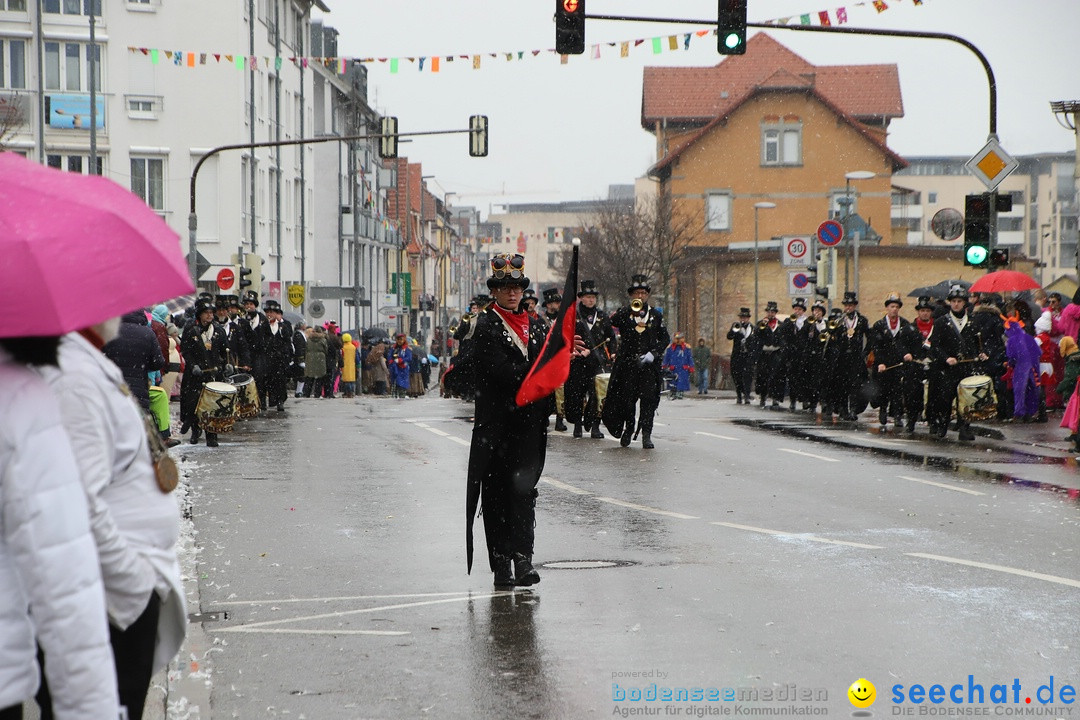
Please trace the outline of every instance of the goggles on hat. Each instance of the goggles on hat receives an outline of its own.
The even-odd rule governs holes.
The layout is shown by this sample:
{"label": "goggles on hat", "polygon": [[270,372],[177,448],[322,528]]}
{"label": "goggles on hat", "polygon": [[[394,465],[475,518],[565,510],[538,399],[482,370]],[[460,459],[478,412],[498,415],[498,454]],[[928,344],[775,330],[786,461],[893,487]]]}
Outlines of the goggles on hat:
{"label": "goggles on hat", "polygon": [[508,276],[514,279],[519,279],[524,277],[524,256],[520,254],[516,254],[504,253],[496,256],[492,258],[491,263],[492,272],[495,279],[501,279]]}

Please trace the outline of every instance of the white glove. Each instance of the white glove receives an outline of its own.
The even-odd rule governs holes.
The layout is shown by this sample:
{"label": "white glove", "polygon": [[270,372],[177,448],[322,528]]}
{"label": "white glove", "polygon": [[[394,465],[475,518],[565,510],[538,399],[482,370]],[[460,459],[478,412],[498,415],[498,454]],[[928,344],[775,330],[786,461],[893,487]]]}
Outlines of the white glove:
{"label": "white glove", "polygon": [[641,365],[649,364],[653,362],[654,356],[650,351],[639,357],[639,361]]}

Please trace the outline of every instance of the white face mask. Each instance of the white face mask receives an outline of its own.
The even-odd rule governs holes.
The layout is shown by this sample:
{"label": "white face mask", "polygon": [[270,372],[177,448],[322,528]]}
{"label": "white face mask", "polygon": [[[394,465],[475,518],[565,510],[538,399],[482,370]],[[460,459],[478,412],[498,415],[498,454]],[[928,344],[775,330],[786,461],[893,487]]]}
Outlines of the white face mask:
{"label": "white face mask", "polygon": [[114,339],[118,336],[121,319],[120,317],[116,317],[91,327],[101,338],[104,343],[107,343]]}

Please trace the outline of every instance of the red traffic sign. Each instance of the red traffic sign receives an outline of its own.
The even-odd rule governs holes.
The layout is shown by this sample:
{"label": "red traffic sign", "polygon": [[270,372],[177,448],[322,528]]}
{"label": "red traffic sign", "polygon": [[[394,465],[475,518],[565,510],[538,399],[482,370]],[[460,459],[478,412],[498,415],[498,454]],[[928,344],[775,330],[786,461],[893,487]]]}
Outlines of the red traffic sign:
{"label": "red traffic sign", "polygon": [[805,273],[800,272],[793,275],[791,281],[795,288],[802,289],[808,287],[810,283],[809,278]]}
{"label": "red traffic sign", "polygon": [[230,267],[227,267],[222,269],[217,273],[216,282],[219,288],[223,291],[227,291],[233,288],[236,279],[234,270]]}
{"label": "red traffic sign", "polygon": [[825,246],[830,247],[837,245],[844,238],[844,233],[842,225],[838,222],[834,220],[826,220],[820,224],[817,230],[817,237],[820,243]]}

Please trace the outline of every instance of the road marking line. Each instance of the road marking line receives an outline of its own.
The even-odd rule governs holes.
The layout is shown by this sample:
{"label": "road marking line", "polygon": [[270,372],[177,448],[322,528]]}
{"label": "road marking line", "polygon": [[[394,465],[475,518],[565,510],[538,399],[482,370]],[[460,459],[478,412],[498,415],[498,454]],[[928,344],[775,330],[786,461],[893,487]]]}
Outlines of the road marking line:
{"label": "road marking line", "polygon": [[787,448],[779,448],[779,450],[790,453],[813,458],[829,462],[839,462],[838,459],[828,457],[805,452],[803,451]]}
{"label": "road marking line", "polygon": [[921,553],[904,553],[909,556],[958,564],[1006,573],[1055,583],[1080,588],[1080,580],[1077,580],[998,565],[967,560],[945,556]]}
{"label": "road marking line", "polygon": [[252,629],[297,622],[344,617],[344,616],[379,612],[398,609],[410,608],[454,602],[469,601],[507,595],[513,593],[487,593],[476,595],[471,594],[442,599],[410,603],[403,603],[335,612],[249,623],[228,627],[215,628],[215,631],[226,632],[248,632]]}
{"label": "road marking line", "polygon": [[555,487],[574,494],[583,495],[592,495],[592,492],[576,487],[547,476],[541,476],[541,481],[545,482]]}
{"label": "road marking line", "polygon": [[437,428],[427,426],[423,426],[430,432],[443,437],[447,437],[451,435],[449,433]]}
{"label": "road marking line", "polygon": [[460,597],[463,592],[443,592],[438,593],[389,594],[381,595],[341,596],[309,598],[287,598],[252,600],[238,600],[215,602],[214,606],[247,605],[272,605],[294,603],[329,602],[346,601],[424,598],[445,597]]}
{"label": "road marking line", "polygon": [[736,440],[738,439],[730,436],[721,435],[707,432],[699,431],[695,431],[695,434],[719,439],[728,440]]}
{"label": "road marking line", "polygon": [[471,442],[463,439],[450,435],[445,436],[450,440],[464,446],[469,447],[471,446]]}
{"label": "road marking line", "polygon": [[423,428],[429,428],[430,426],[423,422],[417,421],[413,421],[416,426]]}
{"label": "road marking line", "polygon": [[949,490],[980,496],[986,494],[982,492],[943,483],[907,476],[898,476],[898,478],[934,486]]}
{"label": "road marking line", "polygon": [[810,541],[849,546],[867,549],[883,549],[882,546],[871,545],[867,544],[848,541],[834,540],[819,537],[812,535],[807,535],[732,523],[718,521],[710,522],[710,524],[755,532],[777,536],[783,536],[795,538],[805,539]]}
{"label": "road marking line", "polygon": [[223,631],[239,633],[258,633],[324,635],[362,635],[395,636],[410,635],[411,631],[386,631],[364,630],[335,630],[274,628],[251,628],[244,625],[231,628],[222,628]]}
{"label": "road marking line", "polygon": [[661,510],[656,508],[640,505],[608,497],[596,497],[596,500],[620,506],[651,513],[681,519],[700,519],[696,516],[692,516],[670,511]]}

